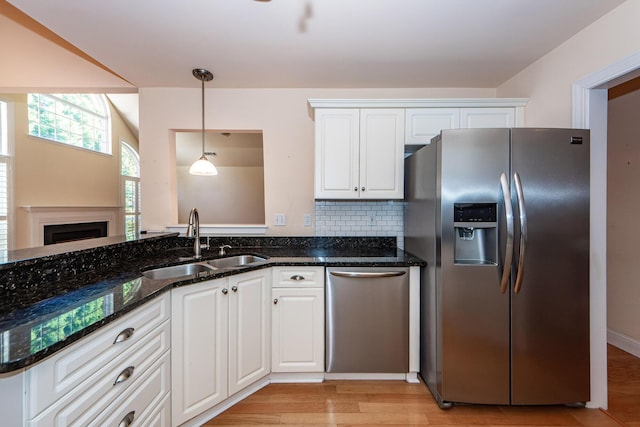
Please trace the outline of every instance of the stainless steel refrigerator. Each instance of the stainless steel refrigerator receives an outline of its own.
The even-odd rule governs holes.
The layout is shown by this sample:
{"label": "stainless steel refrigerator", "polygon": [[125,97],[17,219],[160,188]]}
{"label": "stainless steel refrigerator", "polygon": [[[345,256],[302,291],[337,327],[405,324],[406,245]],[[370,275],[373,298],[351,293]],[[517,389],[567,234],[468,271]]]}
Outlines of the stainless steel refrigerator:
{"label": "stainless steel refrigerator", "polygon": [[588,130],[514,128],[510,129],[467,129],[445,130],[429,144],[406,159],[405,249],[429,262],[421,274],[421,355],[420,374],[441,407],[446,408],[457,402],[501,405],[584,404],[590,398],[589,361],[589,136]]}

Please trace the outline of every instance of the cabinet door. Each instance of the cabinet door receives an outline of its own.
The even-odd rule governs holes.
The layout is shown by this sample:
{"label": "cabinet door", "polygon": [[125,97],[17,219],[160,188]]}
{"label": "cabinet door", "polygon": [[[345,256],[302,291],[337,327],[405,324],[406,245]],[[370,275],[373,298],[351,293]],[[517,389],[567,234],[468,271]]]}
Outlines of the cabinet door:
{"label": "cabinet door", "polygon": [[269,302],[270,270],[265,269],[229,277],[230,296],[229,319],[229,394],[231,395],[269,374],[270,362],[270,307]]}
{"label": "cabinet door", "polygon": [[360,113],[360,198],[371,199],[400,199],[404,197],[404,109],[363,109]]}
{"label": "cabinet door", "polygon": [[324,372],[324,288],[275,288],[272,293],[273,297],[272,322],[272,372]]}
{"label": "cabinet door", "polygon": [[506,107],[504,108],[464,108],[460,109],[460,128],[496,128],[515,127],[515,109]]}
{"label": "cabinet door", "polygon": [[439,134],[442,129],[454,129],[460,127],[460,108],[414,108],[405,110],[405,145],[422,145],[430,143],[431,138]]}
{"label": "cabinet door", "polygon": [[172,289],[172,326],[171,330],[172,344],[172,425],[178,425],[210,408],[227,397],[227,352],[228,330],[228,311],[227,278],[210,281]]}
{"label": "cabinet door", "polygon": [[359,109],[316,109],[315,117],[315,197],[333,199],[352,199],[358,197],[359,128]]}

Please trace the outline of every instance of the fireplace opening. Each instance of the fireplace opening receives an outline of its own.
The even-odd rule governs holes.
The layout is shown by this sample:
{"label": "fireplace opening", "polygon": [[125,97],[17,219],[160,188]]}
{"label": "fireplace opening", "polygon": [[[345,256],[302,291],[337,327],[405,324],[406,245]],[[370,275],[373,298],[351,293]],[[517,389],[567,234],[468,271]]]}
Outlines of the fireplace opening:
{"label": "fireplace opening", "polygon": [[59,243],[81,240],[103,237],[108,236],[108,221],[99,221],[97,222],[93,222],[66,224],[44,225],[44,245],[49,245]]}

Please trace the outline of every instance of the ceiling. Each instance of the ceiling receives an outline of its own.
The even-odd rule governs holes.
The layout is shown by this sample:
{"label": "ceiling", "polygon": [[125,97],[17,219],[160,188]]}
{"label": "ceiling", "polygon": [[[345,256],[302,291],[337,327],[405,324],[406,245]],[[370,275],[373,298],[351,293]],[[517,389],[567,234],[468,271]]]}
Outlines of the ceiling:
{"label": "ceiling", "polygon": [[215,78],[207,87],[234,88],[370,88],[459,87],[494,88],[620,4],[623,0],[228,0],[7,0],[13,5],[136,87],[199,87],[201,83],[190,74],[193,68],[202,67],[214,72]]}

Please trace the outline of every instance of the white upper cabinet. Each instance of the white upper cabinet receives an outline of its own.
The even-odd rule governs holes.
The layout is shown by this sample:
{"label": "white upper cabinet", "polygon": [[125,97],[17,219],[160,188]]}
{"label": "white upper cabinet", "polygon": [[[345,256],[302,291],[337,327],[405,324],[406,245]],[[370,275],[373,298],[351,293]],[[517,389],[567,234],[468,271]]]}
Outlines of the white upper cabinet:
{"label": "white upper cabinet", "polygon": [[406,109],[405,116],[406,114],[405,144],[412,145],[423,145],[429,143],[432,138],[440,133],[441,129],[452,129],[460,127],[460,108],[414,108],[412,109]]}
{"label": "white upper cabinet", "polygon": [[315,143],[315,197],[321,199],[403,199],[404,109],[355,109],[318,109],[315,113],[316,126]]}
{"label": "white upper cabinet", "polygon": [[[308,99],[309,105],[315,109],[316,119],[316,145],[319,140],[319,135],[322,131],[318,116],[323,110],[332,110],[336,111],[379,110],[387,109],[404,111],[405,116],[404,133],[405,152],[411,152],[426,144],[443,129],[462,128],[515,127],[524,127],[524,109],[527,102],[527,98],[432,98],[428,99],[412,98],[404,99]],[[316,148],[316,168],[318,165],[318,148]],[[316,197],[321,199],[318,195],[318,182],[316,182]]]}
{"label": "white upper cabinet", "polygon": [[516,107],[476,107],[474,108],[428,108],[406,109],[405,134],[405,145],[421,146],[430,143],[431,138],[439,134],[442,129],[470,128],[498,128],[523,126],[523,123],[516,121]]}
{"label": "white upper cabinet", "polygon": [[515,108],[502,107],[504,108],[464,108],[460,109],[460,128],[495,128],[514,127],[516,126],[515,117]]}

